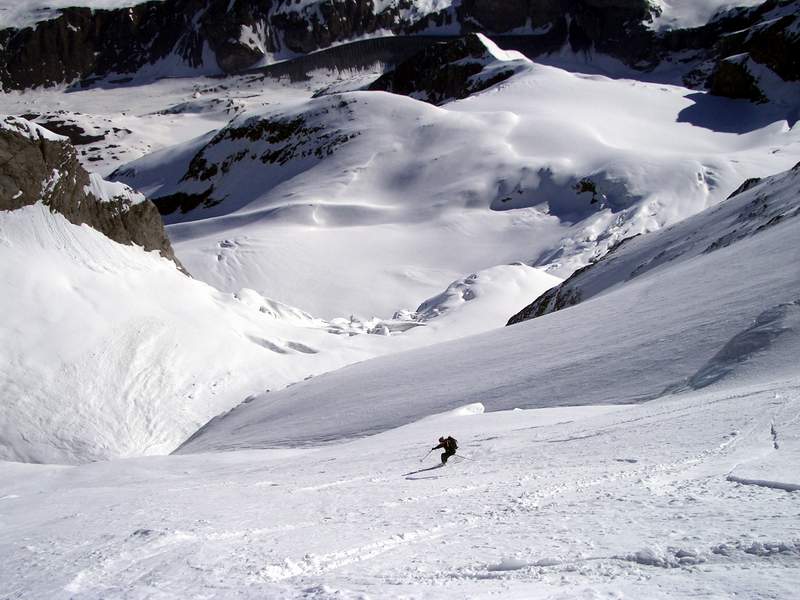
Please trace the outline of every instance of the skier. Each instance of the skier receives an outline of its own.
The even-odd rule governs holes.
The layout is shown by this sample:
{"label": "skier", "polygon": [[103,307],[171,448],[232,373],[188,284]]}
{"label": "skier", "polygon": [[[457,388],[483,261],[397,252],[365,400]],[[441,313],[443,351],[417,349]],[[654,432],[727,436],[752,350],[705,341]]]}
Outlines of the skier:
{"label": "skier", "polygon": [[449,457],[455,455],[457,448],[458,448],[456,439],[451,436],[439,437],[439,444],[431,449],[432,451],[441,448],[442,448],[446,451],[441,454],[441,460],[443,465],[446,464]]}

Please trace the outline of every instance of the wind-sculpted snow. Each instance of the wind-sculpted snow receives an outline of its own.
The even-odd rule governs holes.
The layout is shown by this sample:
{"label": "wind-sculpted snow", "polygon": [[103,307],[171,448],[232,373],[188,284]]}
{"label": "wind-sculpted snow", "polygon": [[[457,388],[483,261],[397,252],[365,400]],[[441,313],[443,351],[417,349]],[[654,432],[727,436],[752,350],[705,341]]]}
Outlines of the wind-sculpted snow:
{"label": "wind-sculpted snow", "polygon": [[[673,224],[725,198],[745,179],[791,167],[800,159],[799,130],[787,128],[783,109],[694,94],[683,88],[576,74],[530,63],[525,71],[477,95],[439,107],[383,92],[352,92],[274,104],[241,112],[229,127],[214,134],[134,162],[118,172],[119,179],[163,201],[169,229],[182,260],[193,274],[225,290],[250,287],[327,318],[353,311],[364,317],[412,307],[464,275],[500,264],[520,261],[545,267],[562,277],[596,259],[624,238]],[[238,249],[223,261],[217,259],[221,239],[235,240]],[[736,125],[738,135],[718,123],[720,114]]]}
{"label": "wind-sculpted snow", "polygon": [[[633,239],[594,267],[585,270],[587,299],[573,307],[495,332],[356,364],[255,400],[212,422],[178,451],[183,452],[309,444],[370,434],[413,421],[433,411],[448,410],[467,403],[481,402],[488,411],[549,406],[640,402],[679,391],[693,377],[725,387],[792,378],[798,349],[795,302],[800,296],[800,247],[794,242],[800,234],[800,172],[793,171],[775,177],[672,228]],[[710,245],[720,234],[751,222],[750,212],[757,197],[767,204],[757,218],[770,225],[711,250]],[[641,259],[661,256],[661,261],[631,278],[631,273]],[[676,250],[673,260],[667,260],[666,249]]]}

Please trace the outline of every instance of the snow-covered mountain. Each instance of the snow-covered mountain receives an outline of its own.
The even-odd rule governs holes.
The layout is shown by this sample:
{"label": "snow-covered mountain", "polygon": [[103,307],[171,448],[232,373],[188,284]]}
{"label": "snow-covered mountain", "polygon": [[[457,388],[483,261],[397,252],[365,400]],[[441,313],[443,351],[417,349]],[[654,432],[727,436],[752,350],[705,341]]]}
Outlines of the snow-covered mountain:
{"label": "snow-covered mountain", "polygon": [[202,452],[222,449],[305,445],[372,434],[470,403],[480,403],[488,410],[642,402],[681,390],[702,388],[721,381],[729,385],[738,378],[753,384],[797,379],[800,304],[800,250],[794,242],[800,232],[800,167],[773,177],[673,227],[637,237],[560,286],[554,294],[569,308],[509,328],[347,367],[270,395],[262,396],[210,422],[181,447],[180,452]]}
{"label": "snow-covered mountain", "polygon": [[[362,598],[794,598],[800,585],[800,548],[796,500],[800,454],[800,143],[799,0],[386,0],[0,0],[0,114],[0,158],[0,598],[256,598],[337,600]],[[443,466],[435,443],[444,434],[458,438],[458,452]]]}
{"label": "snow-covered mountain", "polygon": [[[236,72],[366,38],[384,39],[338,59],[338,68],[365,64],[364,51],[372,56],[372,63],[395,63],[408,56],[392,39],[401,35],[417,50],[434,42],[437,36],[456,36],[474,32],[503,36],[505,47],[521,50],[532,58],[561,51],[612,56],[635,70],[648,72],[665,65],[682,72],[693,85],[702,87],[711,74],[712,89],[724,95],[752,97],[750,79],[763,83],[762,69],[778,74],[777,81],[798,81],[797,68],[781,56],[796,53],[798,44],[792,19],[780,19],[797,13],[797,0],[769,0],[751,9],[752,0],[733,3],[726,0],[661,0],[552,0],[545,2],[526,0],[397,0],[374,2],[370,0],[272,0],[268,2],[253,0],[158,0],[143,3],[121,0],[46,1],[42,0],[3,0],[0,4],[0,83],[5,90],[71,83],[113,85],[125,84],[135,79]],[[735,57],[751,53],[758,69]]]}
{"label": "snow-covered mountain", "polygon": [[500,326],[508,313],[523,306],[526,300],[561,281],[525,265],[496,267],[459,282],[423,304],[417,312],[364,322],[353,319],[321,320],[246,289],[225,294],[180,272],[154,205],[122,184],[110,183],[81,169],[67,140],[25,120],[10,117],[0,122],[0,274],[4,289],[0,327],[0,375],[4,400],[0,409],[0,458],[7,460],[70,463],[126,456],[169,452],[207,420],[239,403],[242,398],[379,354],[415,347]]}
{"label": "snow-covered mountain", "polygon": [[516,72],[513,76],[469,97],[439,106],[377,91],[344,92],[269,104],[240,111],[225,128],[131,162],[114,172],[114,177],[144,192],[160,206],[182,260],[194,275],[226,291],[246,286],[327,318],[352,312],[363,316],[388,315],[400,308],[410,308],[467,273],[518,260],[543,267],[564,278],[626,237],[670,225],[726,198],[743,180],[793,166],[800,158],[799,133],[781,102],[758,105],[697,94],[681,87],[579,74],[535,64],[480,37],[485,49],[482,67],[487,73]]}
{"label": "snow-covered mountain", "polygon": [[[0,593],[14,597],[238,596],[281,598],[487,598],[644,597],[664,600],[697,595],[792,599],[799,583],[796,508],[800,397],[796,357],[800,349],[800,279],[797,243],[800,224],[800,170],[770,178],[671,229],[636,237],[584,272],[608,285],[580,304],[520,324],[451,343],[364,362],[248,402],[203,428],[181,451],[195,454],[122,460],[71,467],[0,462],[0,500],[6,534],[0,544]],[[424,455],[442,433],[458,437],[458,454],[443,467]],[[672,250],[674,255],[625,282],[623,266]],[[282,442],[292,447],[258,450]]]}

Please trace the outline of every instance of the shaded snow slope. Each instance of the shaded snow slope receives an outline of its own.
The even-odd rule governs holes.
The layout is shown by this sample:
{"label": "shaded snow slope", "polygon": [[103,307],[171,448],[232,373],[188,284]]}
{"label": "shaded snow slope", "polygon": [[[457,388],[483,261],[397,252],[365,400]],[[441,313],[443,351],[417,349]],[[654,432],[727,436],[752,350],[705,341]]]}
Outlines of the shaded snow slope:
{"label": "shaded snow slope", "polygon": [[[118,172],[120,179],[167,203],[169,231],[181,260],[195,275],[226,291],[246,286],[328,318],[346,311],[368,316],[411,307],[466,273],[518,260],[546,267],[562,277],[597,258],[621,238],[670,225],[723,199],[745,179],[788,168],[800,160],[799,127],[789,128],[782,107],[716,98],[677,87],[569,73],[559,69],[531,64],[526,70],[490,90],[440,108],[382,92],[355,92],[275,104],[245,111],[211,140],[198,140],[134,162]],[[223,238],[235,242],[236,246],[220,252]]]}
{"label": "shaded snow slope", "polygon": [[[642,273],[628,282],[570,308],[499,331],[362,363],[325,375],[272,396],[260,398],[210,422],[178,451],[182,452],[308,444],[377,432],[467,403],[482,402],[488,410],[583,404],[639,402],[682,388],[712,360],[730,369],[716,384],[779,378],[791,375],[797,344],[780,342],[797,338],[787,334],[762,349],[772,352],[760,368],[743,352],[740,361],[720,361],[727,343],[752,327],[754,320],[767,311],[800,299],[800,250],[796,243],[800,230],[800,172],[793,171],[764,184],[774,195],[760,193],[757,187],[682,223],[682,240],[697,243],[698,252]],[[708,253],[700,251],[717,240],[715,224],[727,222],[731,214],[750,214],[755,196],[763,207],[758,214],[785,208],[785,216],[767,225],[731,238]],[[643,247],[657,254],[671,246],[670,230],[638,238]],[[794,320],[790,315],[785,321],[791,329]]]}
{"label": "shaded snow slope", "polygon": [[[662,600],[700,597],[793,599],[800,584],[800,551],[796,493],[727,481],[727,473],[736,465],[772,450],[771,426],[781,442],[796,431],[800,399],[797,377],[791,386],[697,392],[632,406],[593,406],[485,413],[465,409],[439,415],[365,439],[311,450],[257,450],[190,456],[151,457],[64,468],[0,463],[0,513],[5,532],[0,541],[0,596],[27,598],[185,597],[298,599],[413,598],[505,598],[513,600],[623,598]],[[418,461],[441,434],[454,434],[465,457],[436,469],[437,456]]]}

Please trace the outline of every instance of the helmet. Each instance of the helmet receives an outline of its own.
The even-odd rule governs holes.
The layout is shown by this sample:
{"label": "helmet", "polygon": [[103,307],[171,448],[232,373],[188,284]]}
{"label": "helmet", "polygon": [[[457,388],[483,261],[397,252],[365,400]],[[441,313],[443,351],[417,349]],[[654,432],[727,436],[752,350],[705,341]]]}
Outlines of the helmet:
{"label": "helmet", "polygon": [[439,440],[439,442],[444,442],[445,440],[445,438],[444,437],[440,437]]}

